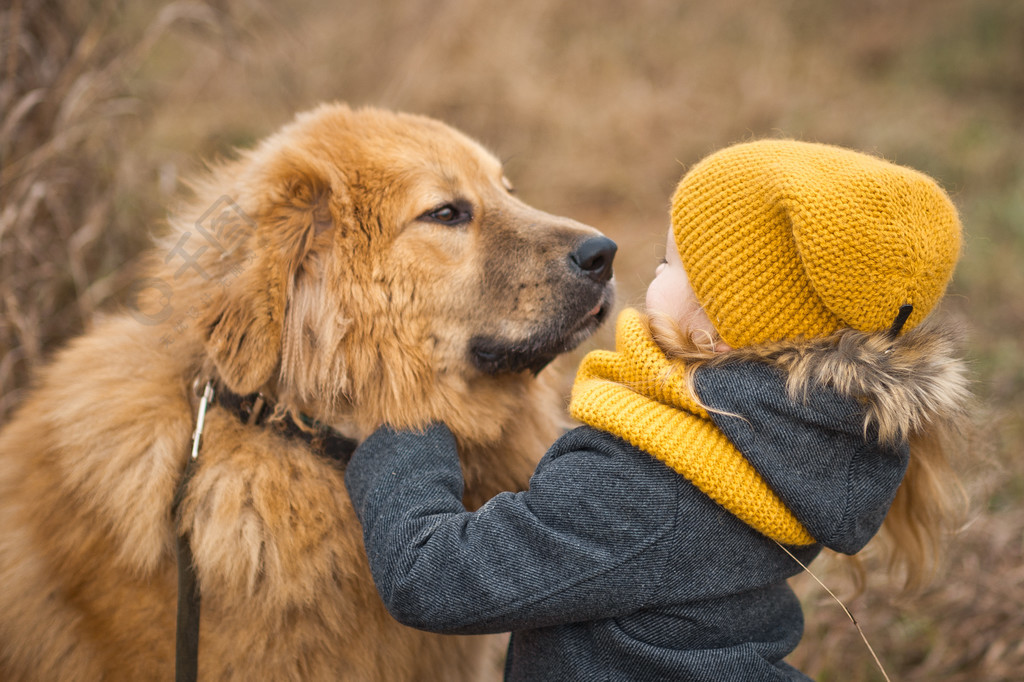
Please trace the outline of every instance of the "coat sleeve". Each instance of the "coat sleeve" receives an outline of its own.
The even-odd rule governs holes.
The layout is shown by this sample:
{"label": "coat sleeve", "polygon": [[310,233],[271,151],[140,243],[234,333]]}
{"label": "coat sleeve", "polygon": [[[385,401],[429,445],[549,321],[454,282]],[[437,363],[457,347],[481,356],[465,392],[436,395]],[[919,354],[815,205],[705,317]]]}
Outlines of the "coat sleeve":
{"label": "coat sleeve", "polygon": [[574,431],[563,438],[561,452],[553,457],[558,444],[545,457],[525,492],[499,494],[473,513],[462,507],[463,480],[453,436],[444,425],[434,425],[422,433],[398,432],[384,426],[360,446],[346,470],[346,484],[363,528],[364,540],[375,584],[390,613],[402,623],[429,631],[466,634],[510,631],[619,615],[641,609],[653,596],[667,557],[668,543],[658,541],[671,532],[675,517],[675,498],[670,486],[654,485],[622,463],[622,447],[582,448],[572,443]]}

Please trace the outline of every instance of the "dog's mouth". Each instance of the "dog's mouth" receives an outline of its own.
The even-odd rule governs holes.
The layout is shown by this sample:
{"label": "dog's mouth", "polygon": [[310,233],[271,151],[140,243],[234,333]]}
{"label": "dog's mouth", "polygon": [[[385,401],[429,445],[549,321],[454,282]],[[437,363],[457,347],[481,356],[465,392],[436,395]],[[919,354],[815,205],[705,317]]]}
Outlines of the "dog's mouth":
{"label": "dog's mouth", "polygon": [[595,332],[607,318],[612,307],[613,297],[612,288],[607,286],[598,302],[582,316],[569,325],[534,334],[520,340],[513,340],[481,335],[471,338],[469,345],[471,359],[477,369],[488,374],[530,372],[537,374],[559,355],[572,350]]}

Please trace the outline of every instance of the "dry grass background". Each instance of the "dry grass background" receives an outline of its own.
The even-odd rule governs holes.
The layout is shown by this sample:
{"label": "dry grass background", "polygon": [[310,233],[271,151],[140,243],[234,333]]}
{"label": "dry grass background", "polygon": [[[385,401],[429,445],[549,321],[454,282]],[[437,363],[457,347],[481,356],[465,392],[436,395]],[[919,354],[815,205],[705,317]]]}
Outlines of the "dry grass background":
{"label": "dry grass background", "polygon": [[[337,99],[419,112],[442,118],[485,142],[501,156],[525,201],[591,223],[621,243],[617,269],[622,303],[638,302],[660,251],[669,194],[685,167],[719,146],[754,137],[783,136],[848,145],[923,169],[950,190],[966,224],[966,247],[947,308],[971,327],[968,348],[981,400],[981,435],[962,456],[962,469],[976,503],[970,524],[949,546],[949,560],[933,588],[908,598],[871,562],[867,592],[849,602],[894,680],[1018,680],[1024,672],[1024,464],[1021,460],[1024,403],[1024,93],[1024,4],[1011,0],[781,0],[777,2],[661,0],[520,0],[513,4],[463,0],[409,1],[303,0],[285,5],[266,0],[140,1],[4,0],[0,20],[0,420],[16,405],[34,367],[98,312],[115,305],[130,263],[181,190],[181,178],[200,169],[203,161],[252,142],[319,100]],[[807,634],[792,660],[822,680],[880,680],[852,625],[815,585],[796,580],[807,610]],[[828,560],[814,564],[832,585],[849,594],[845,573]],[[608,329],[594,343],[610,342]]]}

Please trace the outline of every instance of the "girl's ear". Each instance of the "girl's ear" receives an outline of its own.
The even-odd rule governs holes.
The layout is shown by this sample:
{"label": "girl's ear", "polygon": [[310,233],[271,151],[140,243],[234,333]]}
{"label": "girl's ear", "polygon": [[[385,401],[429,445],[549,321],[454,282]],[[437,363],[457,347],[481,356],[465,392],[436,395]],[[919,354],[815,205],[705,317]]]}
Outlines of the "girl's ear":
{"label": "girl's ear", "polygon": [[229,390],[243,395],[257,391],[273,378],[280,364],[283,325],[290,284],[313,245],[316,236],[331,226],[330,187],[324,179],[309,169],[300,170],[293,164],[281,163],[283,167],[267,175],[270,188],[258,197],[263,204],[254,211],[255,229],[231,255],[233,270],[238,273],[209,305],[201,322],[206,351]]}

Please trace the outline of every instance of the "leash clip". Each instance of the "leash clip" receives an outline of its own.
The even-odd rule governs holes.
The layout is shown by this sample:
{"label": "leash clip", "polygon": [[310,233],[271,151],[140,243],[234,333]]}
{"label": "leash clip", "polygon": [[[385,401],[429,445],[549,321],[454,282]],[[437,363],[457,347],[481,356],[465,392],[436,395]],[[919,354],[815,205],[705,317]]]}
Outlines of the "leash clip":
{"label": "leash clip", "polygon": [[206,413],[208,406],[214,395],[214,390],[212,385],[212,381],[207,381],[202,395],[200,401],[197,413],[196,428],[192,440],[191,460],[196,460],[198,456],[199,446],[205,422]]}

